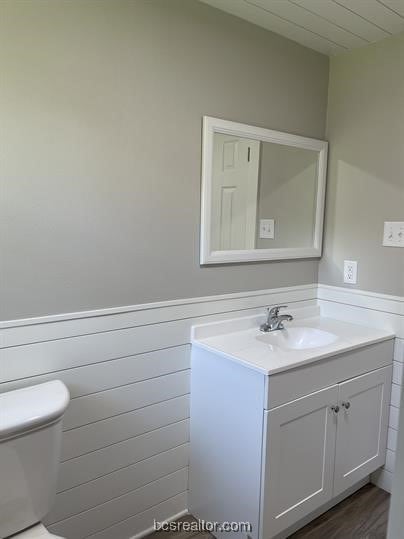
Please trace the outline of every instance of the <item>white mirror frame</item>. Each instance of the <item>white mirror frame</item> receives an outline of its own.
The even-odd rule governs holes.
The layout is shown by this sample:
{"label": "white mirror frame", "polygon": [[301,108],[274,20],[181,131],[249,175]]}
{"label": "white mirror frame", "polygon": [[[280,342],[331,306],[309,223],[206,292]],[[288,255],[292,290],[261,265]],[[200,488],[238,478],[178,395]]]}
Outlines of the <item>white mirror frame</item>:
{"label": "white mirror frame", "polygon": [[[201,216],[201,228],[200,261],[201,265],[214,264],[307,258],[321,258],[323,229],[328,144],[326,141],[309,138],[235,122],[204,116],[203,121],[202,154]],[[213,143],[214,133],[220,133],[311,150],[319,152],[317,192],[313,247],[308,247],[239,250],[211,251],[211,207],[212,185]]]}

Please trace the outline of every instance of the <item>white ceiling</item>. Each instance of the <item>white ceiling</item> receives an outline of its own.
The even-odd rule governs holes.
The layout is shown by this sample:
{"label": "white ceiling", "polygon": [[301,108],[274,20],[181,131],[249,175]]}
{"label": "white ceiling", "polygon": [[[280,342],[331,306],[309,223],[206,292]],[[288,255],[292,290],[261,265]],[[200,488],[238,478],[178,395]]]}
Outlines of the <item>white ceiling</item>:
{"label": "white ceiling", "polygon": [[203,2],[289,38],[301,44],[325,54],[333,55],[383,39],[391,35],[404,32],[404,0],[200,0]]}

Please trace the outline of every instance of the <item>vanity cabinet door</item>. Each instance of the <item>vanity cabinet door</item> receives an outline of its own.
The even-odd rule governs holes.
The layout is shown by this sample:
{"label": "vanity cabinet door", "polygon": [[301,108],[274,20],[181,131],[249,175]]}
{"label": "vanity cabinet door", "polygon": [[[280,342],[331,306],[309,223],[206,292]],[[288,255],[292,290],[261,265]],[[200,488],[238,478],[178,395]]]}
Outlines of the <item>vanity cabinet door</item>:
{"label": "vanity cabinet door", "polygon": [[331,499],[333,494],[333,478],[337,414],[330,408],[338,402],[338,385],[330,387],[276,408],[265,412],[264,431],[264,448],[261,517],[261,537],[269,539]]}
{"label": "vanity cabinet door", "polygon": [[334,497],[380,467],[385,463],[388,421],[389,407],[391,387],[392,367],[388,366],[350,380],[339,385],[339,397],[340,411],[338,415],[338,420],[334,485]]}

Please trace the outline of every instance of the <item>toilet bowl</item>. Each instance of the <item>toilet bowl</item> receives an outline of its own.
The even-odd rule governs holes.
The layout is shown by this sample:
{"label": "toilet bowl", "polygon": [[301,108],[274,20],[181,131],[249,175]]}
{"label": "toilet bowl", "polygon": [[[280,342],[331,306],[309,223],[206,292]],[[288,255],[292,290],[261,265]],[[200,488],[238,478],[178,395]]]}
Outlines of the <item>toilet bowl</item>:
{"label": "toilet bowl", "polygon": [[49,512],[55,497],[61,447],[62,427],[62,418],[69,402],[69,393],[62,381],[53,381],[0,394],[0,538],[11,537],[21,539],[42,539],[56,537],[48,532],[41,522]]}

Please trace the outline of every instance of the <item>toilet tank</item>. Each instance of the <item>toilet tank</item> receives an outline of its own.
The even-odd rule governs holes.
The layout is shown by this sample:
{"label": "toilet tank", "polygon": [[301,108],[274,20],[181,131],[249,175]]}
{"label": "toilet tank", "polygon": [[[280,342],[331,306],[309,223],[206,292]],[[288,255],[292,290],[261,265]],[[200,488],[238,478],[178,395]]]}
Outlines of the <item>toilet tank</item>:
{"label": "toilet tank", "polygon": [[56,484],[61,448],[62,426],[62,418],[69,401],[69,392],[62,382],[57,380],[0,394],[0,538],[5,538],[39,522],[49,511],[56,492]]}

